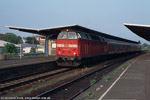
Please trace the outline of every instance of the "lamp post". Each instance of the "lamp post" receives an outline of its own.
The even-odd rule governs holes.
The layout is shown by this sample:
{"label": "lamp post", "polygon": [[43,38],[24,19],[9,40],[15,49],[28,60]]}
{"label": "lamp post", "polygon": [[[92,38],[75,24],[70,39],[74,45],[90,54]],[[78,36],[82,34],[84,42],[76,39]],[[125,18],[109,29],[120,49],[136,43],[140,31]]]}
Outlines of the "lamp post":
{"label": "lamp post", "polygon": [[22,47],[20,43],[20,60],[22,57]]}
{"label": "lamp post", "polygon": [[34,32],[33,35],[33,39],[32,44],[34,44]]}

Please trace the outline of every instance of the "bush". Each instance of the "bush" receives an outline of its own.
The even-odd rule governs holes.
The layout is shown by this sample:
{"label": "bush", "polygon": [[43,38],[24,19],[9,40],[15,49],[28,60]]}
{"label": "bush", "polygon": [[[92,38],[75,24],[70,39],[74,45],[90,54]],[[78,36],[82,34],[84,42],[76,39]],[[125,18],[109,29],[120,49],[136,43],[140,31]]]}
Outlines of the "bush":
{"label": "bush", "polygon": [[17,51],[17,49],[14,44],[7,44],[9,43],[5,44],[5,45],[2,51],[4,53],[16,53]]}
{"label": "bush", "polygon": [[32,47],[30,51],[30,53],[36,53],[36,49]]}

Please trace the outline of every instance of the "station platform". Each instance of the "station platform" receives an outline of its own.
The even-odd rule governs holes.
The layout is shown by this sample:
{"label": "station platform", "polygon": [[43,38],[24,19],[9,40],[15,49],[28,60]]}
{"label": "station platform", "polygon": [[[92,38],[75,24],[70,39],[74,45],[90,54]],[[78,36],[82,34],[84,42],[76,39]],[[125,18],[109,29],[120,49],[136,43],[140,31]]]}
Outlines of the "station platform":
{"label": "station platform", "polygon": [[0,69],[2,69],[7,68],[20,66],[25,65],[33,64],[47,62],[55,61],[55,56],[44,56],[40,57],[35,57],[25,58],[19,59],[5,60],[1,60],[0,63]]}
{"label": "station platform", "polygon": [[[81,94],[73,100],[150,100],[150,55],[149,53],[138,56],[138,57],[134,58],[136,59],[134,63],[127,67],[127,68],[114,78],[105,83],[105,84],[100,81],[98,82],[93,86],[83,93]],[[91,93],[92,95],[90,99],[86,98],[87,94],[87,93]]]}

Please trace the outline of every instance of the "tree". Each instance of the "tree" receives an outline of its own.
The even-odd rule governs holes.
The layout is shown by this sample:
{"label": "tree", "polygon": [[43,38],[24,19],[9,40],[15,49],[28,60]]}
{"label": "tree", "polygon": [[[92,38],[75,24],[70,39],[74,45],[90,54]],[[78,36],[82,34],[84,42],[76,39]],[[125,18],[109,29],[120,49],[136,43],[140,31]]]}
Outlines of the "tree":
{"label": "tree", "polygon": [[11,43],[18,44],[22,43],[22,38],[21,37],[16,35],[13,33],[5,33],[4,35],[0,37],[0,40],[3,40]]}
{"label": "tree", "polygon": [[38,42],[35,37],[27,37],[26,39],[26,43],[31,44],[39,44],[39,40]]}
{"label": "tree", "polygon": [[142,45],[144,49],[146,46],[146,48],[150,47],[150,45],[149,45],[145,43]]}
{"label": "tree", "polygon": [[36,53],[35,47],[34,49],[33,47],[30,49],[30,53]]}
{"label": "tree", "polygon": [[142,50],[149,50],[150,49],[150,45],[145,43],[142,45]]}
{"label": "tree", "polygon": [[17,51],[17,49],[14,44],[7,44],[9,43],[5,44],[5,45],[2,51],[4,52],[2,53],[16,53]]}

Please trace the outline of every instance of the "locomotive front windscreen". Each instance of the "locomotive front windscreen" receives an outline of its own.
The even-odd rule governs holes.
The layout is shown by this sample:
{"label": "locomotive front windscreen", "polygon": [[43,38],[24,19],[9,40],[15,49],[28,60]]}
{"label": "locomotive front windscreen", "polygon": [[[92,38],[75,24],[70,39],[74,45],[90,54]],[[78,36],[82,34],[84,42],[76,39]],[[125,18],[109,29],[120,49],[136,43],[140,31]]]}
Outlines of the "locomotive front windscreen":
{"label": "locomotive front windscreen", "polygon": [[77,36],[75,32],[67,32],[69,33],[65,32],[61,32],[60,34],[59,32],[58,39],[77,39]]}
{"label": "locomotive front windscreen", "polygon": [[59,32],[58,38],[61,39],[66,39],[67,37],[67,32],[61,32],[60,34]]}
{"label": "locomotive front windscreen", "polygon": [[68,35],[68,39],[77,39],[77,36],[75,32],[69,32]]}

